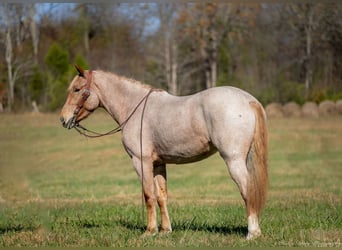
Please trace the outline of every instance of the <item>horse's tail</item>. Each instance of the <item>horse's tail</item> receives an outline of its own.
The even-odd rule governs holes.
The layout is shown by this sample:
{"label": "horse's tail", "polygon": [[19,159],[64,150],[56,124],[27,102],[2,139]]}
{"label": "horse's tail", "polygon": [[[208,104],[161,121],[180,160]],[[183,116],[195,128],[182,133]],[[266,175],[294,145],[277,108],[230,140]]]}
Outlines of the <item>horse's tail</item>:
{"label": "horse's tail", "polygon": [[247,158],[248,179],[247,194],[247,208],[248,214],[255,213],[258,217],[265,203],[268,186],[267,156],[268,152],[268,136],[266,124],[266,116],[261,104],[251,100],[250,105],[254,111],[256,120],[253,141],[250,148]]}

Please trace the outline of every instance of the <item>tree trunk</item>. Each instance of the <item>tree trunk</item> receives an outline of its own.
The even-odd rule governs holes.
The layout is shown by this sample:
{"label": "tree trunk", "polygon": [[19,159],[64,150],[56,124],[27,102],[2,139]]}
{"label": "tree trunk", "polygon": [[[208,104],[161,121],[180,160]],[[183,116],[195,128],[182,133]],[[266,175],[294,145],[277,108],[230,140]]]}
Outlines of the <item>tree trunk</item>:
{"label": "tree trunk", "polygon": [[85,52],[87,60],[89,60],[89,53],[90,49],[89,40],[89,25],[87,4],[81,4],[80,8],[81,14],[81,20],[83,32],[83,36]]}
{"label": "tree trunk", "polygon": [[38,58],[39,40],[39,29],[36,21],[35,20],[36,9],[35,8],[35,4],[30,4],[29,7],[30,26],[30,30],[32,39],[33,50],[34,58],[34,62],[37,66],[38,62]]}
{"label": "tree trunk", "polygon": [[211,76],[210,81],[211,82],[210,87],[214,87],[216,86],[217,76],[217,38],[215,30],[211,29],[210,32],[209,43],[210,41],[210,56],[209,54],[210,72]]}
{"label": "tree trunk", "polygon": [[164,59],[165,75],[167,83],[168,89],[170,92],[171,76],[171,55],[170,44],[170,40],[167,33],[166,26],[165,24],[161,24],[163,25],[164,43]]}
{"label": "tree trunk", "polygon": [[12,43],[11,36],[10,27],[7,27],[6,36],[6,40],[5,44],[6,50],[6,60],[8,71],[8,82],[9,86],[8,97],[8,107],[9,111],[11,111],[13,102],[14,102],[14,80],[12,67],[13,55]]}
{"label": "tree trunk", "polygon": [[[204,4],[203,9],[203,15],[202,20],[203,25],[199,27],[201,29],[199,33],[201,36],[201,40],[200,44],[201,48],[201,54],[205,69],[206,84],[206,88],[211,88],[216,86],[217,74],[217,47],[218,41],[217,36],[217,32],[215,29],[217,5],[213,4]],[[213,7],[206,10],[207,6]]]}
{"label": "tree trunk", "polygon": [[167,83],[168,90],[171,94],[178,95],[177,76],[177,70],[178,66],[177,57],[177,46],[176,41],[174,38],[174,22],[172,14],[175,10],[174,4],[168,5],[165,3],[160,5],[159,10],[159,14],[161,22],[161,26],[162,34],[164,37],[164,60],[165,76]]}
{"label": "tree trunk", "polygon": [[171,51],[172,55],[171,66],[171,80],[169,88],[171,94],[177,95],[178,94],[177,79],[177,70],[178,66],[177,59],[177,46],[173,38],[172,40]]}
{"label": "tree trunk", "polygon": [[312,5],[308,5],[307,21],[305,26],[306,42],[306,62],[305,83],[305,98],[307,99],[309,96],[310,90],[312,83],[312,40],[313,20],[313,13],[314,13]]}

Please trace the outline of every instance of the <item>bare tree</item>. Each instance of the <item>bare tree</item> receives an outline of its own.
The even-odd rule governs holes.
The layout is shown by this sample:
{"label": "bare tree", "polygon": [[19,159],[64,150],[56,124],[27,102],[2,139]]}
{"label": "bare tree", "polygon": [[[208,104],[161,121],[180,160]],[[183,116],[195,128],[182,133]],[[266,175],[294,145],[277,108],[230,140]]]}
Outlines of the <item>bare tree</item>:
{"label": "bare tree", "polygon": [[178,94],[177,77],[178,60],[177,59],[177,47],[178,47],[176,39],[176,25],[175,21],[176,9],[176,5],[172,3],[160,3],[158,6],[159,17],[161,24],[161,33],[163,37],[164,55],[163,54],[164,60],[163,61],[165,76],[166,76],[168,91],[173,94]]}
{"label": "bare tree", "polygon": [[8,110],[11,111],[14,100],[14,94],[15,84],[18,77],[19,73],[29,65],[29,61],[25,60],[23,61],[15,57],[15,49],[13,41],[13,37],[17,38],[16,39],[16,47],[19,52],[22,50],[21,38],[22,34],[16,34],[23,31],[17,26],[22,26],[21,17],[24,13],[23,9],[23,5],[16,5],[4,3],[2,8],[3,12],[3,16],[5,23],[4,31],[3,32],[4,36],[5,54],[5,60],[7,65],[8,81]]}
{"label": "bare tree", "polygon": [[90,25],[88,9],[89,8],[87,4],[83,3],[78,5],[77,4],[76,10],[79,11],[79,19],[81,28],[83,35],[83,40],[86,57],[88,60],[89,58],[90,44],[89,37]]}
{"label": "bare tree", "polygon": [[195,60],[197,65],[199,65],[198,71],[204,72],[206,89],[215,86],[217,77],[217,59],[218,35],[215,24],[215,20],[217,8],[216,3],[200,3],[192,5],[193,4],[183,7],[182,14],[181,23],[183,23],[183,29],[188,37],[190,43],[192,54],[191,60],[186,60],[188,65],[194,65]]}
{"label": "bare tree", "polygon": [[233,18],[232,11],[234,11],[232,4],[204,3],[198,3],[194,4],[190,4],[183,8],[180,20],[183,24],[183,30],[187,37],[188,43],[192,56],[191,58],[185,61],[187,65],[191,65],[198,68],[196,69],[189,70],[189,72],[195,70],[199,73],[203,71],[205,80],[205,87],[210,88],[216,86],[218,73],[218,61],[219,49],[224,39],[232,27]]}
{"label": "bare tree", "polygon": [[323,7],[318,3],[311,3],[307,2],[302,4],[290,4],[289,6],[290,10],[294,16],[294,20],[290,20],[292,26],[299,34],[299,36],[304,35],[305,52],[303,60],[304,64],[305,72],[305,98],[308,98],[313,79],[313,65],[314,67],[313,58],[314,54],[312,49],[315,43],[319,43],[316,33],[319,27],[322,18],[325,12],[321,11]]}
{"label": "bare tree", "polygon": [[35,18],[36,16],[36,11],[35,4],[32,3],[28,5],[28,18],[30,30],[32,41],[33,48],[34,62],[36,64],[38,64],[38,57],[39,39],[39,27]]}
{"label": "bare tree", "polygon": [[15,78],[13,72],[13,49],[11,33],[12,33],[12,23],[13,23],[9,5],[5,3],[3,8],[4,12],[4,16],[6,24],[5,29],[5,57],[7,65],[8,75],[8,85],[9,89],[8,96],[8,108],[11,112],[11,108],[14,101],[14,90]]}

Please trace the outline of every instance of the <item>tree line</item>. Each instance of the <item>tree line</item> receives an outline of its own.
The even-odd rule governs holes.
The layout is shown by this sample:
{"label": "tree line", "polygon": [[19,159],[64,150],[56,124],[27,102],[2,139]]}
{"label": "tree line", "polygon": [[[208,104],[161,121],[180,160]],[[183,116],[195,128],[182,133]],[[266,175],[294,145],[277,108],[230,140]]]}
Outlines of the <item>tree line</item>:
{"label": "tree line", "polygon": [[30,109],[33,102],[43,111],[53,111],[59,109],[65,100],[67,87],[76,72],[73,67],[75,63],[85,68],[98,69],[114,72],[166,90],[173,94],[182,95],[190,94],[210,87],[228,85],[239,87],[252,93],[264,103],[295,101],[300,104],[308,100],[318,102],[327,99],[337,100],[342,98],[342,11],[342,4],[335,2],[306,1],[289,3],[224,3],[220,2],[208,3],[120,3],[112,4],[102,3],[86,4],[0,3],[0,73],[0,111],[12,111]]}

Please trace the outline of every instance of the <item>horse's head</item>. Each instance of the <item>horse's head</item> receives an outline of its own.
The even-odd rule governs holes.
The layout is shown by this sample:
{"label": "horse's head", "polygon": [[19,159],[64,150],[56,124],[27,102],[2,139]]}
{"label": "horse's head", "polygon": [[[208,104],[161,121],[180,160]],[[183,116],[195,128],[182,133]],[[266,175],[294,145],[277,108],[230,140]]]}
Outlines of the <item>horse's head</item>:
{"label": "horse's head", "polygon": [[74,127],[82,120],[89,116],[89,114],[95,110],[99,105],[100,102],[97,93],[96,95],[95,87],[93,83],[92,71],[86,71],[75,65],[76,68],[79,74],[73,80],[70,85],[68,90],[69,92],[67,99],[62,109],[60,118],[62,125],[66,128],[70,129]]}

